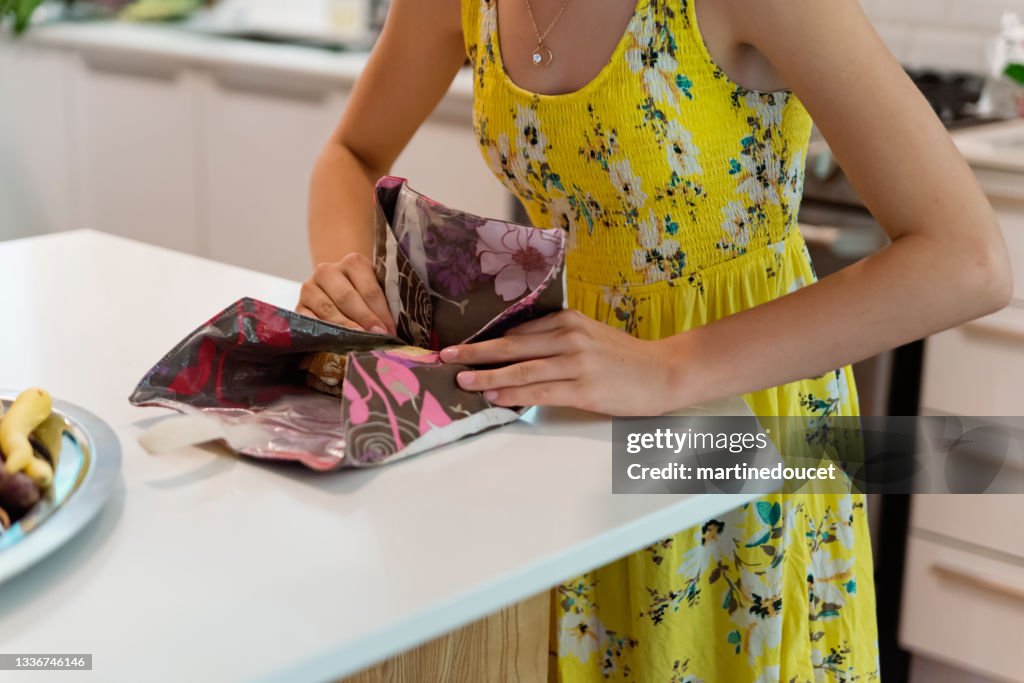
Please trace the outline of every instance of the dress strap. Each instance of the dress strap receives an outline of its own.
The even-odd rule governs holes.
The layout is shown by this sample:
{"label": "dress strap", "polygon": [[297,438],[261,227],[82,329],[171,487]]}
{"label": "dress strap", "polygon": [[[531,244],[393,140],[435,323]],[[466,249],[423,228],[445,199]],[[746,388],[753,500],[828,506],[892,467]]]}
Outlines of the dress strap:
{"label": "dress strap", "polygon": [[727,74],[722,70],[711,55],[699,26],[696,8],[697,0],[681,0],[681,10],[677,29],[680,33],[680,42],[685,44],[687,50],[692,55],[689,61],[693,65],[699,65],[704,73],[700,74],[701,78],[708,76],[716,80],[723,80],[733,85]]}
{"label": "dress strap", "polygon": [[496,0],[461,0],[462,32],[467,55],[474,64],[479,42],[481,27],[480,19],[482,12],[482,5],[492,4]]}

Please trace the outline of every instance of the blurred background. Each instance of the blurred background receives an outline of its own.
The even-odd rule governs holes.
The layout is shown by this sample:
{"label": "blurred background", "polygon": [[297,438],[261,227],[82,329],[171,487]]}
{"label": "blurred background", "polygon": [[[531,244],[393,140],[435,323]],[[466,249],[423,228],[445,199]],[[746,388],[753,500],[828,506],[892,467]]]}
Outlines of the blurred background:
{"label": "blurred background", "polygon": [[[307,182],[316,155],[333,129],[387,14],[388,0],[171,0],[43,2],[36,0],[0,0],[0,241],[88,227],[300,281],[310,270],[305,228]],[[1024,415],[1024,118],[1024,27],[1024,0],[861,0],[878,31],[948,127],[999,214],[1017,274],[1015,302],[1005,311],[858,364],[856,370],[864,414]],[[875,546],[884,681],[974,683],[1024,680],[1024,500],[1015,496],[890,496],[870,500]],[[522,217],[520,208],[481,162],[471,125],[472,77],[463,72],[393,169],[431,197],[475,213],[502,218]],[[821,276],[882,248],[887,239],[849,185],[824,140],[815,134],[809,156],[801,224]],[[1003,466],[1024,469],[1024,462],[1010,461]]]}

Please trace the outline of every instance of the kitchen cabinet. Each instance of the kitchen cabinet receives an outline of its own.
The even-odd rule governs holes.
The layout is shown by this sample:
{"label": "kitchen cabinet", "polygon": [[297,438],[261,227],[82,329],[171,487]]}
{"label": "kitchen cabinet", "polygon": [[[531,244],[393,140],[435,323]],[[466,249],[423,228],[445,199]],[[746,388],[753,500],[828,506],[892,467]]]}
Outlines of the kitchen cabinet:
{"label": "kitchen cabinet", "polygon": [[[305,278],[310,270],[306,233],[307,186],[316,156],[340,118],[350,91],[367,58],[354,52],[340,55],[314,49],[199,36],[175,28],[95,22],[37,27],[22,42],[0,41],[0,101],[18,101],[18,106],[0,108],[0,239],[80,227],[87,227],[293,279]],[[471,125],[472,75],[463,72],[391,170],[434,199],[486,217],[511,218],[513,199],[483,164]]]}
{"label": "kitchen cabinet", "polygon": [[904,607],[900,632],[903,646],[962,669],[1004,681],[1024,681],[1019,658],[1024,646],[1024,566],[998,557],[982,555],[956,547],[912,536],[909,543],[904,592]]}
{"label": "kitchen cabinet", "polygon": [[73,228],[73,193],[69,151],[73,149],[71,138],[71,83],[73,59],[67,54],[8,39],[0,39],[0,173],[0,240]]}
{"label": "kitchen cabinet", "polygon": [[979,168],[975,171],[994,208],[1008,248],[1015,281],[1012,305],[1005,310],[930,337],[927,341],[922,382],[922,411],[928,413],[935,412],[974,416],[997,415],[1024,415],[1024,394],[1019,390],[1024,383],[1024,172]]}
{"label": "kitchen cabinet", "polygon": [[[306,211],[309,180],[315,159],[340,119],[349,91],[317,78],[283,80],[278,76],[253,69],[213,69],[201,84],[198,122],[202,148],[202,232],[205,237],[206,257],[292,279],[306,279],[311,267],[306,234]],[[510,218],[512,197],[487,169],[476,146],[467,103],[461,114],[441,109],[425,122],[393,167],[392,174],[409,178],[414,188],[439,201],[488,217]]]}
{"label": "kitchen cabinet", "polygon": [[414,188],[438,201],[487,218],[512,219],[513,197],[488,168],[479,150],[476,136],[469,122],[470,102],[464,103],[463,121],[443,111],[438,112],[425,122],[396,162],[392,173],[409,179]]}
{"label": "kitchen cabinet", "polygon": [[[1018,531],[1023,507],[1019,496],[990,494],[975,496],[922,495],[913,498],[901,610],[900,641],[905,648],[928,659],[915,658],[912,681],[1024,681],[1018,655],[1024,645],[1024,539]],[[930,337],[926,343],[921,400],[923,414],[947,414],[982,417],[1024,414],[1024,295],[1024,160],[1012,161],[1012,150],[1022,146],[1007,143],[1024,135],[1022,123],[1009,123],[958,133],[955,138],[994,208],[1007,244],[1015,281],[1012,305],[1002,311]],[[1022,476],[1020,459],[1009,458],[1004,465],[1006,477]]]}
{"label": "kitchen cabinet", "polygon": [[343,90],[320,81],[282,81],[261,73],[236,70],[216,71],[201,84],[201,112],[198,120],[202,144],[203,231],[206,237],[206,256],[221,261],[293,279],[305,279],[311,270],[306,231],[306,208],[310,174],[317,155],[336,124],[346,98]]}
{"label": "kitchen cabinet", "polygon": [[[1024,565],[1024,534],[1020,533],[1020,499],[1012,495],[961,495],[954,498],[940,495],[927,495],[917,497],[914,502],[911,519],[911,527],[934,539],[941,536],[962,547],[973,546],[981,550],[1016,558]],[[957,504],[950,505],[951,500]]]}
{"label": "kitchen cabinet", "polygon": [[[1019,531],[1022,508],[1021,496],[992,494],[984,495],[918,495],[913,498],[904,576],[899,636],[902,647],[915,653],[911,683],[955,682],[990,683],[1001,681],[1024,683],[1024,671],[1019,664],[1019,653],[1024,645],[1024,538]],[[1020,464],[1009,460],[1003,465],[1015,470],[1003,472],[1003,477],[1020,477]]]}
{"label": "kitchen cabinet", "polygon": [[1004,310],[929,338],[926,348],[922,393],[922,413],[951,414],[973,416],[1000,415],[1024,415],[1024,349],[1024,307],[1013,306]]}
{"label": "kitchen cabinet", "polygon": [[194,76],[177,61],[148,57],[129,57],[120,52],[83,51],[74,76],[76,179],[80,225],[195,254],[203,252],[203,238],[200,232],[200,184],[197,180],[200,150],[196,124],[198,102]]}

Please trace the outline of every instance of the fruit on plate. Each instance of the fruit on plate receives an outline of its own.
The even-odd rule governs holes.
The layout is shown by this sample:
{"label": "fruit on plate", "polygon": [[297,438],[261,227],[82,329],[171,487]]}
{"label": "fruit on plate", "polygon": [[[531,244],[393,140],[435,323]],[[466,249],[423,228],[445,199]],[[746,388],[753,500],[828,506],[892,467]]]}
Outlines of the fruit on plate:
{"label": "fruit on plate", "polygon": [[0,509],[4,510],[10,522],[19,519],[33,507],[42,498],[42,491],[32,479],[24,473],[9,474],[4,470],[0,474]]}
{"label": "fruit on plate", "polygon": [[51,413],[30,435],[29,440],[37,454],[45,460],[55,469],[59,460],[66,423],[63,417],[56,413]]}
{"label": "fruit on plate", "polygon": [[5,459],[4,467],[7,474],[14,474],[24,471],[43,489],[52,482],[53,468],[48,462],[36,455],[29,438],[32,432],[41,425],[52,414],[52,398],[44,389],[33,388],[24,391],[17,397],[0,421],[0,449]]}
{"label": "fruit on plate", "polygon": [[53,482],[54,470],[59,457],[64,428],[64,420],[52,412],[52,397],[43,389],[33,388],[23,391],[0,416],[0,531],[19,519],[37,503]]}

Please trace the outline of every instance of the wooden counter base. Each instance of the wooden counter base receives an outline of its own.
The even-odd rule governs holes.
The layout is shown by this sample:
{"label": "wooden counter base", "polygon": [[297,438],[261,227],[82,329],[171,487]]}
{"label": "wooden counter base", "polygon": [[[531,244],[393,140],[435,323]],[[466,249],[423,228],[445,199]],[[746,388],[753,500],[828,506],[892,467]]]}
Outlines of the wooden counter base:
{"label": "wooden counter base", "polygon": [[337,683],[417,683],[427,681],[443,683],[455,683],[485,681],[489,683],[542,683],[548,680],[549,634],[551,593],[547,591],[530,598],[354,675],[342,679]]}

